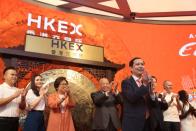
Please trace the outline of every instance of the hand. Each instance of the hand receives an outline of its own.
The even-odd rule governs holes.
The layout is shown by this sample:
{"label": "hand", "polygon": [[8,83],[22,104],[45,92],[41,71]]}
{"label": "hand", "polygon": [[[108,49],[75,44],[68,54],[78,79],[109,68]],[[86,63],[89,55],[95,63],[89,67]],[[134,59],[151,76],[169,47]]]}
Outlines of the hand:
{"label": "hand", "polygon": [[70,89],[68,88],[66,88],[66,90],[65,94],[69,96],[70,94]]}
{"label": "hand", "polygon": [[110,83],[111,87],[114,87],[114,93],[117,94],[119,93],[117,89],[118,85],[118,83],[114,81],[113,81]]}
{"label": "hand", "polygon": [[49,89],[50,85],[49,83],[47,84],[42,86],[42,88]]}
{"label": "hand", "polygon": [[165,91],[162,96],[164,99],[166,97],[167,93]]}
{"label": "hand", "polygon": [[39,92],[40,96],[42,96],[46,95],[47,91],[48,93],[48,89],[45,85],[45,87],[41,87]]}
{"label": "hand", "polygon": [[25,97],[28,91],[28,89],[26,88],[22,91],[21,96],[24,97]]}
{"label": "hand", "polygon": [[171,100],[172,103],[175,97],[176,99],[176,95],[172,95]]}
{"label": "hand", "polygon": [[179,95],[176,95],[176,100],[179,101]]}
{"label": "hand", "polygon": [[63,102],[65,99],[65,97],[62,97],[60,101]]}
{"label": "hand", "polygon": [[23,89],[17,89],[13,95],[14,95],[14,99],[15,98],[21,95],[23,91]]}
{"label": "hand", "polygon": [[109,91],[105,91],[107,92],[104,92],[106,96],[109,96]]}
{"label": "hand", "polygon": [[51,82],[47,81],[41,86],[44,87],[49,87],[50,83]]}
{"label": "hand", "polygon": [[60,105],[65,99],[65,97],[60,98],[59,96],[59,100],[58,105]]}
{"label": "hand", "polygon": [[145,69],[142,75],[142,81],[144,85],[148,85],[149,81],[150,81],[150,77],[151,77]]}
{"label": "hand", "polygon": [[65,91],[64,95],[65,97],[70,96],[70,87],[68,86],[65,87]]}
{"label": "hand", "polygon": [[64,94],[64,96],[65,98],[69,96],[70,92],[71,91],[66,91]]}
{"label": "hand", "polygon": [[69,97],[66,97],[65,100],[65,104],[66,106],[69,102]]}

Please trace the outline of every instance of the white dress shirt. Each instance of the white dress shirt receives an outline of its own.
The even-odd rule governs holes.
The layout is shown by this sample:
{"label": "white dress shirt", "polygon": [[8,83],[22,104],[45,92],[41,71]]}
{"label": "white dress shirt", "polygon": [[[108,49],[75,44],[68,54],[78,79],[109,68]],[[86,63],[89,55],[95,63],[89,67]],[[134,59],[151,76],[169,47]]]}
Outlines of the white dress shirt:
{"label": "white dress shirt", "polygon": [[[19,104],[21,101],[21,96],[18,97],[14,99],[10,102],[5,105],[1,106],[0,107],[0,117],[18,117],[19,115]],[[4,81],[4,83],[0,85],[0,98],[6,98],[14,94],[18,89],[15,87],[11,87],[6,83]]]}
{"label": "white dress shirt", "polygon": [[[36,96],[33,91],[34,90],[30,89],[27,94],[26,97],[26,101],[27,105],[30,105],[34,100],[39,99],[38,97],[40,96]],[[37,105],[37,106],[33,108],[33,110],[42,111],[44,111],[45,107],[45,103],[44,96]]]}

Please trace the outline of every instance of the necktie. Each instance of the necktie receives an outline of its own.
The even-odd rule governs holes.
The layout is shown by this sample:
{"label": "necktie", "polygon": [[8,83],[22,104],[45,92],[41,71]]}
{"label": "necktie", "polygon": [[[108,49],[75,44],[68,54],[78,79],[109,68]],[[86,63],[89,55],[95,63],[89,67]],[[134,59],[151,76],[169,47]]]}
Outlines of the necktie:
{"label": "necktie", "polygon": [[136,82],[139,88],[140,86],[141,88],[142,83],[140,79],[137,79]]}

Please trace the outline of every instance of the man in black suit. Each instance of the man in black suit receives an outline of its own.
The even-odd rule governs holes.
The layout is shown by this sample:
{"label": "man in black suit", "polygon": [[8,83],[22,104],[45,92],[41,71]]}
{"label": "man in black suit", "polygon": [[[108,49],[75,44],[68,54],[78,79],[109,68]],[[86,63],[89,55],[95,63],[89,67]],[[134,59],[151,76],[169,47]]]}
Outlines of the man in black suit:
{"label": "man in black suit", "polygon": [[113,93],[112,90],[112,83],[110,84],[107,78],[101,78],[99,82],[100,86],[100,90],[91,94],[91,97],[96,108],[95,110],[93,122],[93,130],[96,131],[117,131],[121,126],[116,107],[116,105],[122,103],[122,99],[117,89],[117,85],[115,85],[115,88]]}
{"label": "man in black suit", "polygon": [[152,82],[151,80],[152,84],[151,82],[152,86],[152,88],[151,97],[153,94],[154,98],[154,103],[151,104],[150,109],[150,127],[151,131],[164,131],[163,113],[163,111],[168,109],[168,105],[165,99],[165,96],[161,94],[157,94],[159,93],[155,92],[155,89],[157,85],[157,78],[154,76],[152,76]]}
{"label": "man in black suit", "polygon": [[147,102],[149,98],[149,77],[144,67],[144,62],[141,58],[137,57],[135,57],[129,62],[129,66],[131,69],[132,75],[128,78],[122,81],[122,86],[123,106],[123,114],[122,131],[150,131],[149,108],[148,110],[148,107]]}

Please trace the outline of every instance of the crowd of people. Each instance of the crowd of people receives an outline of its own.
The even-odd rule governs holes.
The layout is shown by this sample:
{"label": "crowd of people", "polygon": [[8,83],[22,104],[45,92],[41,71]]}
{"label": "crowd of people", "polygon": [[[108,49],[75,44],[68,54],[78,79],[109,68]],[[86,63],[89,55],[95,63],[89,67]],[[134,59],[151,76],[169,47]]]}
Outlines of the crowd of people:
{"label": "crowd of people", "polygon": [[[131,70],[131,75],[121,82],[121,92],[119,92],[117,88],[118,84],[114,81],[110,82],[107,78],[101,78],[99,81],[99,90],[90,94],[95,107],[95,111],[93,115],[92,128],[93,131],[115,131],[119,130],[126,131],[195,131],[196,127],[196,101],[189,102],[188,94],[185,90],[181,90],[177,93],[172,92],[173,83],[169,80],[165,80],[163,83],[164,92],[156,92],[157,78],[154,76],[149,75],[145,69],[145,64],[142,58],[136,57],[129,62],[129,66]],[[28,112],[24,124],[23,131],[75,131],[74,124],[72,117],[71,110],[76,104],[70,94],[70,89],[68,81],[65,77],[57,77],[54,83],[55,92],[48,95],[48,91],[49,85],[45,85],[43,84],[41,75],[36,75],[32,77],[31,82],[30,89],[16,88],[15,84],[17,80],[17,70],[13,67],[7,67],[3,72],[3,78],[4,82],[0,85],[0,129],[4,131],[18,131],[19,123],[19,110],[25,110]],[[50,113],[47,127],[45,127],[44,120],[44,111],[47,104],[50,109]]]}
{"label": "crowd of people", "polygon": [[[30,89],[21,89],[14,87],[17,80],[17,70],[13,67],[7,67],[3,72],[4,79],[4,83],[0,85],[0,130],[5,131],[18,131],[19,127],[19,110],[25,110],[28,112],[25,120],[24,125],[23,131],[75,131],[71,113],[70,109],[74,107],[75,103],[70,95],[70,90],[68,84],[68,82],[65,77],[58,77],[54,82],[54,87],[57,92],[47,95],[49,85],[44,86],[42,80],[42,75],[36,75],[32,77],[31,82]],[[44,116],[44,112],[46,104],[51,108],[50,113],[49,119],[47,127],[45,127]]]}

